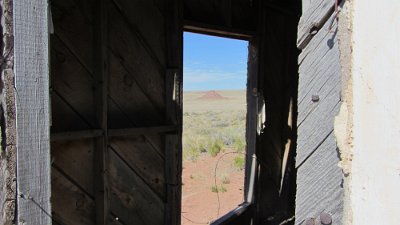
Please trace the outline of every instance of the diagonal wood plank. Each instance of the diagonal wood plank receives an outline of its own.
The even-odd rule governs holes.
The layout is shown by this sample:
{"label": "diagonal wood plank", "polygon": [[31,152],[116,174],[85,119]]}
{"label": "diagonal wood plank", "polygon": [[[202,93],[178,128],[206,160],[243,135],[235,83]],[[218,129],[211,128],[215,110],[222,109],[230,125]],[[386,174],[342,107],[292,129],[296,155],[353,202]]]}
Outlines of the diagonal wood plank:
{"label": "diagonal wood plank", "polygon": [[111,150],[110,155],[110,201],[110,209],[113,214],[127,224],[146,225],[159,225],[163,224],[164,203],[154,192],[150,190],[146,184],[115,154]]}
{"label": "diagonal wood plank", "polygon": [[94,221],[95,211],[94,202],[91,196],[82,191],[69,180],[62,174],[58,170],[52,169],[52,192],[57,193],[64,193],[62,194],[52,195],[53,215],[53,219],[58,223],[65,225],[95,225]]}
{"label": "diagonal wood plank", "polygon": [[110,146],[125,160],[129,165],[150,187],[150,188],[156,192],[159,197],[165,198],[165,183],[163,166],[164,160],[149,144],[144,137],[131,137],[129,138],[115,137],[110,139]]}

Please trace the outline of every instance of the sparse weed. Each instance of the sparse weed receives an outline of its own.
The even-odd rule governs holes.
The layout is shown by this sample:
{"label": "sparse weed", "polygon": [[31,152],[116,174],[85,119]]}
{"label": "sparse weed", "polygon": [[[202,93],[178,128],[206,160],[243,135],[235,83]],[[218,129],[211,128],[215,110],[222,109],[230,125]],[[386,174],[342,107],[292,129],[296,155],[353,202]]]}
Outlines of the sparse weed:
{"label": "sparse weed", "polygon": [[216,140],[218,141],[214,141],[210,148],[209,147],[208,153],[213,157],[215,157],[221,152],[222,148],[222,143],[221,145],[220,141]]}
{"label": "sparse weed", "polygon": [[215,186],[215,185],[211,187],[211,191],[214,193],[222,193],[227,192],[227,191],[226,187],[222,185],[218,186]]}
{"label": "sparse weed", "polygon": [[234,159],[234,160],[233,164],[234,168],[241,170],[243,170],[245,166],[245,161],[244,156],[236,156]]}
{"label": "sparse weed", "polygon": [[221,179],[221,182],[224,184],[230,184],[230,180],[228,176],[224,175]]}

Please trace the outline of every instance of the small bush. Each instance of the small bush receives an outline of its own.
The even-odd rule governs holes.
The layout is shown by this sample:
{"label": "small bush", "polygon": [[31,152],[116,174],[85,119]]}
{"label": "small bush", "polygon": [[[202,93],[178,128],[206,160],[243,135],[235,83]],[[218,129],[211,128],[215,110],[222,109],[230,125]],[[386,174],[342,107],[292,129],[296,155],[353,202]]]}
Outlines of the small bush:
{"label": "small bush", "polygon": [[238,156],[234,158],[234,159],[233,165],[236,169],[243,170],[245,166],[245,160],[243,156]]}
{"label": "small bush", "polygon": [[214,141],[212,145],[211,146],[208,151],[211,156],[214,157],[215,157],[221,152],[222,148],[222,143],[221,145],[220,141]]}

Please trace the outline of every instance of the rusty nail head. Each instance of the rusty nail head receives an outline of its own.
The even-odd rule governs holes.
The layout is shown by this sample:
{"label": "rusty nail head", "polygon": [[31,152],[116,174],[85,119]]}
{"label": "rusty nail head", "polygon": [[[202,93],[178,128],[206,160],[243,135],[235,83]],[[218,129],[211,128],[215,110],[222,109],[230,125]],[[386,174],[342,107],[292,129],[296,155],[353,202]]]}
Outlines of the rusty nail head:
{"label": "rusty nail head", "polygon": [[312,101],[314,102],[318,102],[320,100],[319,95],[314,94],[313,96],[312,94]]}
{"label": "rusty nail head", "polygon": [[320,214],[320,219],[322,224],[324,225],[328,225],[332,224],[332,216],[328,213],[323,212],[323,213]]}
{"label": "rusty nail head", "polygon": [[315,219],[313,218],[307,218],[305,221],[305,225],[315,225]]}

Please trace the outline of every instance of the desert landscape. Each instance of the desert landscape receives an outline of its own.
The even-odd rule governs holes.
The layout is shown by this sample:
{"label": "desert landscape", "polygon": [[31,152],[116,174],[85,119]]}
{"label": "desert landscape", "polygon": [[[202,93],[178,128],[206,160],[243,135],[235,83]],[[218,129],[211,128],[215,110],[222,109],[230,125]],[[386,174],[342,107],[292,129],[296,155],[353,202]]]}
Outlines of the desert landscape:
{"label": "desert landscape", "polygon": [[182,225],[207,224],[225,214],[236,207],[243,202],[243,193],[245,154],[245,133],[246,111],[246,96],[244,90],[233,90],[213,91],[194,92],[184,92],[183,143],[183,175],[182,198]]}

